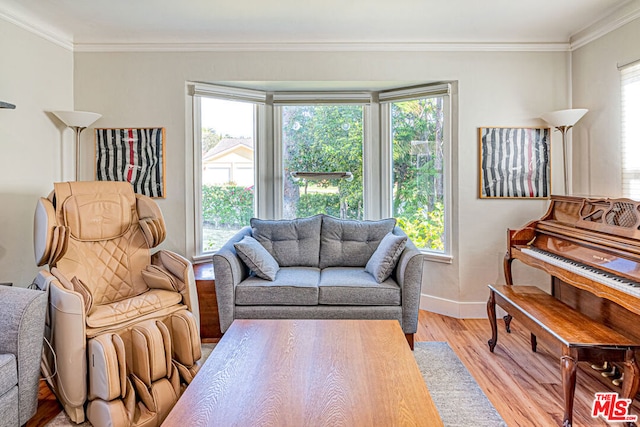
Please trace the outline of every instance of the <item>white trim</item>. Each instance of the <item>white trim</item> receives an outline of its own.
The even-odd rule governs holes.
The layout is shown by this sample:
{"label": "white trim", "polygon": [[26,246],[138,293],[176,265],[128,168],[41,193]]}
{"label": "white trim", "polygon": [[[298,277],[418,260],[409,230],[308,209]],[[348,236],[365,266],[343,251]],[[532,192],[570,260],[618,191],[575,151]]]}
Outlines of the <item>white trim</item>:
{"label": "white trim", "polygon": [[272,213],[272,219],[282,218],[284,209],[284,179],[282,134],[282,107],[278,106],[273,106],[273,139],[273,161],[272,178],[274,183],[273,188]]}
{"label": "white trim", "polygon": [[[186,141],[191,143],[191,148],[193,155],[191,168],[187,167],[187,171],[191,170],[192,174],[191,184],[194,186],[186,193],[191,195],[191,201],[193,208],[193,220],[194,244],[187,250],[194,251],[192,256],[197,257],[204,255],[203,241],[202,200],[202,137],[201,110],[201,97],[188,95],[192,100],[192,115],[192,139]],[[197,190],[200,195],[196,195]]]}
{"label": "white trim", "polygon": [[74,51],[79,52],[565,52],[570,50],[571,46],[568,42],[517,43],[452,43],[406,42],[388,43],[374,42],[335,42],[331,43],[313,42],[280,42],[262,43],[258,42],[238,43],[230,42],[226,43],[82,43],[74,44]]}
{"label": "white trim", "polygon": [[188,95],[188,87],[185,87],[185,123],[190,125],[185,126],[185,139],[184,143],[185,153],[185,219],[185,232],[186,256],[193,258],[196,254],[197,249],[196,244],[197,239],[195,227],[197,217],[195,211],[195,198],[194,190],[196,183],[196,176],[194,166],[196,161],[194,142],[194,130],[201,126],[195,122],[200,122],[199,103],[201,102],[194,97]]}
{"label": "white trim", "polygon": [[66,34],[54,32],[48,29],[45,29],[43,25],[38,25],[26,22],[24,18],[20,18],[10,15],[5,11],[0,11],[0,18],[23,29],[36,35],[65,49],[74,52],[74,45],[72,37]]}
{"label": "white trim", "polygon": [[462,319],[484,319],[488,318],[486,301],[478,302],[460,302],[433,296],[425,294],[421,294],[420,305],[420,309],[451,317]]}
{"label": "white trim", "polygon": [[[437,262],[449,264],[452,264],[453,258],[452,254],[433,252],[435,251],[430,251],[422,250],[423,262]],[[446,223],[445,226],[446,228]],[[446,230],[445,233],[446,235]]]}
{"label": "white trim", "polygon": [[640,17],[640,0],[634,0],[621,6],[608,15],[583,29],[571,35],[570,40],[570,50],[573,51],[611,32]]}
{"label": "white trim", "polygon": [[383,178],[382,173],[383,169],[380,162],[375,162],[375,159],[381,159],[381,149],[380,128],[381,124],[380,107],[375,91],[372,95],[371,104],[365,108],[363,122],[363,135],[364,139],[363,150],[364,219],[369,220],[376,220],[382,218],[381,209],[381,201],[383,197],[381,184]]}

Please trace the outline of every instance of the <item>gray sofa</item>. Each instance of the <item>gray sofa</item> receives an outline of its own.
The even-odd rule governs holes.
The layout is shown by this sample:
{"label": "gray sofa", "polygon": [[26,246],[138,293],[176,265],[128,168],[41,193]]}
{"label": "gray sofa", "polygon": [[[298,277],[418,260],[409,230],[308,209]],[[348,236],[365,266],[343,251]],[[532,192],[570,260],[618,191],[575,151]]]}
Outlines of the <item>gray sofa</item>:
{"label": "gray sofa", "polygon": [[47,296],[45,292],[16,287],[0,286],[0,427],[22,426],[36,413],[40,374],[40,363],[43,341],[47,300]]}
{"label": "gray sofa", "polygon": [[341,220],[325,215],[317,215],[312,217],[289,220],[264,220],[253,218],[250,225],[237,232],[213,257],[215,283],[221,331],[225,332],[235,318],[301,318],[397,319],[413,348],[413,335],[417,329],[423,259],[420,252],[392,218],[378,221],[363,221]]}

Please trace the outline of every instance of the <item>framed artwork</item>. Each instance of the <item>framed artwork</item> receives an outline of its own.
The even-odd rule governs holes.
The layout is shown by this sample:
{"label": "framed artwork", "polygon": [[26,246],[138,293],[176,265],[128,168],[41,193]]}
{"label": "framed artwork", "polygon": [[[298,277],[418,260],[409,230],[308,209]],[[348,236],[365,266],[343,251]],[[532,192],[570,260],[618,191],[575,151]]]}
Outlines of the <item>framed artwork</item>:
{"label": "framed artwork", "polygon": [[480,165],[479,194],[480,198],[549,198],[551,189],[550,140],[550,128],[517,128],[495,127],[482,127],[478,129],[480,153]]}
{"label": "framed artwork", "polygon": [[95,133],[96,163],[96,179],[104,181],[126,181],[131,183],[135,192],[141,194],[156,198],[165,198],[165,153],[164,149],[165,137],[165,128],[130,128],[112,129],[96,128]]}

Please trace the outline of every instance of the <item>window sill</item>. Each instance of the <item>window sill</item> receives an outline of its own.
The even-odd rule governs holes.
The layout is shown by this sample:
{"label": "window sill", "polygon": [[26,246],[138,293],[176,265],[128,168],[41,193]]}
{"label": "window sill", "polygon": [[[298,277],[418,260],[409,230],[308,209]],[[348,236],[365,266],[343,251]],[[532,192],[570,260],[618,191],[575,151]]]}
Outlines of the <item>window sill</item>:
{"label": "window sill", "polygon": [[430,252],[422,251],[424,261],[438,262],[441,263],[452,264],[453,257],[451,255],[445,254],[441,254]]}
{"label": "window sill", "polygon": [[192,257],[192,264],[198,264],[206,262],[211,262],[214,254],[214,251],[210,253]]}

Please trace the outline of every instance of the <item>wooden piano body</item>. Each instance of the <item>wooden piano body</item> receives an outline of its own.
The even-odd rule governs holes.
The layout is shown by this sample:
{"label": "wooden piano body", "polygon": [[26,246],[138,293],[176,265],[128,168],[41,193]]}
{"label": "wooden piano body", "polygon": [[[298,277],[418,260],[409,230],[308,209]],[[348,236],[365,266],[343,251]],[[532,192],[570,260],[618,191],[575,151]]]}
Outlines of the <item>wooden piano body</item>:
{"label": "wooden piano body", "polygon": [[[532,350],[536,348],[535,340],[539,334],[560,345],[565,408],[564,426],[571,426],[573,398],[577,362],[583,360],[598,362],[605,360],[624,363],[623,397],[635,398],[640,382],[640,371],[636,359],[640,345],[640,282],[640,202],[624,199],[592,199],[568,196],[552,196],[549,208],[544,216],[517,230],[508,230],[508,243],[504,263],[506,286],[490,286],[490,296],[487,307],[493,334],[488,346],[492,352],[497,342],[495,304],[500,306],[509,314],[505,317],[507,332],[512,315],[532,331]],[[514,286],[511,271],[511,263],[516,259],[532,267],[544,270],[552,276],[552,296],[547,295],[533,286]]]}

